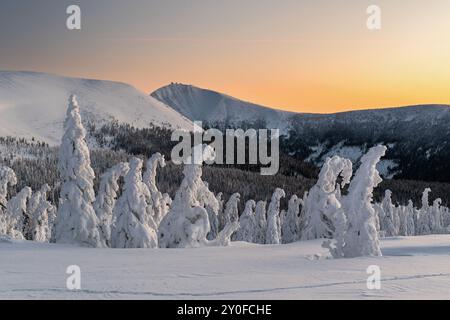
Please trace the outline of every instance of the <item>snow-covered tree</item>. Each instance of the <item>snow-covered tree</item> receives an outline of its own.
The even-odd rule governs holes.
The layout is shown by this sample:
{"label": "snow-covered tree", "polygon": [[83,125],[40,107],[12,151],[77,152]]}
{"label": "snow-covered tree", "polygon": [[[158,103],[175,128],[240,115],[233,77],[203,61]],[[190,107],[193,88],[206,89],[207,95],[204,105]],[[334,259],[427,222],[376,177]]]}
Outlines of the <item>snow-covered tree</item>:
{"label": "snow-covered tree", "polygon": [[157,226],[158,226],[164,217],[168,213],[167,206],[167,196],[169,195],[164,196],[158,189],[156,182],[157,169],[159,165],[162,168],[166,166],[165,157],[159,153],[155,153],[148,159],[147,164],[147,168],[144,174],[143,181],[147,186],[150,192],[152,201],[152,209],[154,213],[154,220]]}
{"label": "snow-covered tree", "polygon": [[27,203],[30,198],[32,194],[32,190],[28,187],[24,187],[18,194],[9,200],[6,206],[7,224],[7,235],[11,236],[13,239],[17,239],[21,240],[25,239],[23,234],[24,230],[24,225],[25,219],[27,212]]}
{"label": "snow-covered tree", "polygon": [[6,212],[6,207],[8,200],[8,187],[13,186],[17,184],[17,180],[16,176],[14,172],[11,168],[7,167],[0,167],[0,235],[7,235],[7,230],[9,226],[8,218]]}
{"label": "snow-covered tree", "polygon": [[33,194],[32,198],[29,203],[32,210],[30,213],[30,222],[29,227],[28,236],[31,240],[39,242],[49,242],[51,238],[52,234],[52,224],[56,215],[56,209],[47,199],[47,194],[50,190],[50,187],[46,184],[41,187],[41,189]]}
{"label": "snow-covered tree", "polygon": [[304,202],[302,240],[309,240],[321,238],[329,238],[333,235],[334,227],[332,224],[332,216],[340,209],[341,205],[336,196],[340,197],[340,189],[337,183],[337,178],[342,177],[341,188],[348,184],[352,175],[352,164],[350,160],[336,156],[331,158],[327,158],[321,170],[317,183],[310,191]]}
{"label": "snow-covered tree", "polygon": [[225,225],[228,223],[238,221],[239,219],[239,214],[238,205],[240,201],[240,194],[238,193],[233,193],[225,205],[224,214],[225,219],[224,224]]}
{"label": "snow-covered tree", "polygon": [[255,241],[257,226],[255,211],[256,204],[254,200],[248,200],[245,205],[245,208],[239,219],[240,227],[236,233],[236,241],[243,241],[251,243],[254,243]]}
{"label": "snow-covered tree", "polygon": [[375,213],[376,227],[379,233],[380,237],[380,238],[384,237],[383,223],[384,217],[384,211],[380,203],[374,203],[373,206]]}
{"label": "snow-covered tree", "polygon": [[288,205],[288,209],[285,217],[282,222],[281,234],[282,236],[282,243],[291,243],[297,241],[299,238],[299,224],[300,200],[297,195],[293,195],[290,199]]}
{"label": "snow-covered tree", "polygon": [[392,203],[392,193],[390,190],[386,190],[384,199],[383,199],[381,204],[383,215],[383,219],[381,222],[381,229],[383,230],[386,237],[390,237],[398,235],[399,231],[396,226],[396,220],[397,212],[396,208]]}
{"label": "snow-covered tree", "polygon": [[164,193],[162,199],[162,204],[161,209],[162,207],[162,213],[161,217],[163,218],[167,215],[170,210],[171,205],[173,201],[169,194],[168,193]]}
{"label": "snow-covered tree", "polygon": [[280,243],[283,243],[282,229],[283,229],[284,222],[287,218],[287,211],[283,209],[280,211],[279,218],[279,228],[278,232],[280,236]]}
{"label": "snow-covered tree", "polygon": [[216,199],[219,205],[218,216],[218,229],[219,231],[222,230],[226,223],[225,222],[224,205],[223,194],[224,193],[220,192],[216,195]]}
{"label": "snow-covered tree", "polygon": [[266,242],[267,224],[266,209],[267,203],[266,201],[258,201],[256,205],[255,214],[256,224],[255,239],[255,243],[261,244],[265,244]]}
{"label": "snow-covered tree", "polygon": [[111,247],[116,248],[156,248],[158,244],[156,225],[152,217],[148,214],[147,207],[147,197],[150,196],[147,186],[142,182],[142,172],[143,162],[138,158],[133,158],[130,160],[128,173],[125,175],[124,182],[123,192],[116,204],[113,210],[113,222],[111,226]]}
{"label": "snow-covered tree", "polygon": [[433,205],[430,209],[431,219],[431,224],[430,228],[433,233],[436,234],[443,233],[442,218],[443,218],[442,207],[441,208],[442,200],[438,198],[434,200]]}
{"label": "snow-covered tree", "polygon": [[178,248],[221,245],[228,245],[231,235],[236,231],[239,225],[238,222],[231,222],[227,224],[223,230],[219,233],[217,238],[211,241],[207,240],[207,236],[211,229],[208,214],[205,208],[206,205],[219,209],[219,204],[216,198],[202,179],[202,162],[215,157],[212,147],[206,146],[198,145],[194,147],[193,153],[185,162],[183,173],[184,177],[179,189],[177,191],[169,212],[162,221],[158,232],[159,240],[159,244],[161,248]]}
{"label": "snow-covered tree", "polygon": [[100,247],[104,246],[98,227],[98,219],[93,208],[93,203],[95,199],[94,186],[94,182],[95,175],[91,166],[90,153],[86,141],[86,132],[81,121],[80,112],[75,96],[72,95],[69,100],[69,105],[64,126],[64,133],[59,154],[59,168],[62,184],[60,195],[60,202],[57,217],[55,223],[55,236],[54,238],[56,242],[78,244],[83,246]]}
{"label": "snow-covered tree", "polygon": [[385,146],[380,145],[370,149],[361,159],[361,164],[350,184],[348,194],[343,200],[344,208],[347,219],[347,230],[344,236],[343,256],[347,258],[362,256],[381,256],[379,237],[376,226],[375,211],[372,204],[373,194],[373,189],[381,183],[382,179],[377,170],[376,166],[382,156],[384,156],[387,149]]}
{"label": "snow-covered tree", "polygon": [[407,230],[406,235],[409,236],[413,236],[416,234],[415,227],[415,215],[417,214],[417,210],[414,207],[412,200],[409,200],[408,204],[406,208],[406,228]]}
{"label": "snow-covered tree", "polygon": [[432,214],[431,213],[431,208],[429,204],[429,194],[432,190],[430,188],[426,188],[423,193],[422,198],[422,206],[420,210],[417,218],[416,233],[419,235],[426,235],[431,234],[431,223],[432,225],[431,218]]}
{"label": "snow-covered tree", "polygon": [[334,227],[333,240],[328,239],[323,242],[322,247],[328,248],[331,254],[335,258],[345,258],[344,246],[345,248],[345,237],[347,230],[348,226],[348,222],[344,210],[342,206],[339,201],[340,208],[339,205],[330,218],[332,222]]}
{"label": "snow-covered tree", "polygon": [[266,240],[266,244],[281,244],[280,223],[280,199],[286,196],[284,190],[277,188],[274,192],[272,196],[271,201],[268,208],[267,217],[267,225]]}
{"label": "snow-covered tree", "polygon": [[396,215],[398,216],[399,220],[398,234],[396,235],[402,236],[406,236],[408,232],[407,227],[407,207],[405,206],[400,206],[402,205],[395,207],[396,211]]}
{"label": "snow-covered tree", "polygon": [[446,233],[450,233],[450,209],[446,207],[443,210],[443,226]]}
{"label": "snow-covered tree", "polygon": [[[343,246],[344,248],[344,237],[347,230],[347,219],[342,204],[343,198],[341,193],[341,189],[350,182],[353,170],[351,161],[335,155],[333,158],[328,158],[325,163],[319,179],[321,188],[315,190],[320,196],[321,202],[319,206],[322,217],[321,221],[326,220],[333,236],[333,240],[325,240],[322,246],[329,249],[333,257],[338,258],[344,257]],[[308,207],[311,207],[310,200],[310,195],[304,197],[304,202],[308,203]],[[337,183],[338,177],[341,177],[341,184]],[[327,237],[327,234],[322,232],[322,237]],[[320,221],[315,224],[321,226]]]}
{"label": "snow-covered tree", "polygon": [[129,167],[128,163],[120,163],[107,170],[101,177],[100,184],[97,197],[94,203],[94,209],[99,220],[99,229],[100,229],[102,238],[108,247],[111,246],[111,227],[113,216],[113,211],[117,200],[119,188],[118,181],[120,177],[124,177],[129,171]]}
{"label": "snow-covered tree", "polygon": [[210,231],[207,236],[208,241],[209,240],[214,240],[218,235],[220,231],[219,228],[219,212],[221,208],[220,198],[221,196],[216,195],[216,201],[208,202],[205,207],[207,211],[210,224]]}
{"label": "snow-covered tree", "polygon": [[8,187],[17,185],[17,178],[15,173],[11,168],[7,167],[0,167],[0,209],[6,209],[7,198],[8,194]]}
{"label": "snow-covered tree", "polygon": [[31,240],[32,238],[31,230],[32,228],[34,215],[35,216],[40,204],[43,197],[46,199],[47,198],[47,194],[51,188],[47,185],[49,184],[44,184],[41,188],[40,190],[34,192],[30,198],[27,205],[27,217],[24,228],[24,237]]}
{"label": "snow-covered tree", "polygon": [[[223,229],[227,224],[237,222],[239,221],[239,211],[238,207],[240,200],[240,195],[239,193],[235,193],[230,196],[230,197],[228,201],[226,202],[224,210],[223,219]],[[236,240],[236,234],[233,234],[231,239],[234,241]]]}

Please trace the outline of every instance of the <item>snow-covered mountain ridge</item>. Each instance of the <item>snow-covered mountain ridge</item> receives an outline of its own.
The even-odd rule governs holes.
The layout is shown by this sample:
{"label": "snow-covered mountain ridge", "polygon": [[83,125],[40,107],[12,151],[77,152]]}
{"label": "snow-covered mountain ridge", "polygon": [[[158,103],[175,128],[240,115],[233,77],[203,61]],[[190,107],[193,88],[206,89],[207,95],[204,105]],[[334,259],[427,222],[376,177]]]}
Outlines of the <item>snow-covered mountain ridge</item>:
{"label": "snow-covered mountain ridge", "polygon": [[172,83],[153,92],[151,96],[165,103],[191,120],[196,121],[202,121],[210,123],[219,123],[238,124],[242,122],[252,122],[260,120],[265,122],[268,127],[285,129],[287,120],[296,113],[288,112],[274,109],[243,101],[221,93],[184,84]]}
{"label": "snow-covered mountain ridge", "polygon": [[335,123],[344,123],[349,124],[356,123],[390,123],[405,122],[409,123],[426,122],[430,124],[438,124],[450,118],[450,106],[433,104],[386,108],[350,111],[328,114],[319,114],[283,111],[241,100],[222,93],[189,85],[177,83],[172,83],[153,92],[150,95],[171,107],[191,120],[205,121],[213,123],[218,122],[225,122],[236,125],[241,122],[262,120],[267,122],[268,126],[277,127],[273,124],[279,124],[278,128],[288,130],[298,122],[307,123],[315,123],[319,126],[329,126]]}
{"label": "snow-covered mountain ridge", "polygon": [[131,86],[123,83],[108,81],[72,78],[42,73],[30,72],[14,72],[0,71],[0,136],[10,136],[36,139],[54,145],[59,144],[62,134],[62,126],[70,94],[76,94],[80,105],[82,115],[85,122],[92,122],[98,125],[114,120],[132,125],[139,128],[146,127],[150,124],[166,127],[191,129],[192,125],[190,121],[171,108]]}
{"label": "snow-covered mountain ridge", "polygon": [[240,100],[218,92],[202,89],[194,86],[173,83],[150,94],[192,120],[199,120],[213,124],[221,123],[226,126],[237,127],[247,123],[270,128],[279,128],[285,137],[281,147],[291,155],[321,166],[326,158],[336,154],[350,158],[355,163],[373,145],[381,143],[390,146],[383,164],[385,168],[384,176],[391,176],[395,173],[404,178],[421,180],[450,181],[450,148],[448,140],[450,133],[450,105],[421,105],[405,107],[354,111],[331,114],[317,114],[295,113],[272,109]]}

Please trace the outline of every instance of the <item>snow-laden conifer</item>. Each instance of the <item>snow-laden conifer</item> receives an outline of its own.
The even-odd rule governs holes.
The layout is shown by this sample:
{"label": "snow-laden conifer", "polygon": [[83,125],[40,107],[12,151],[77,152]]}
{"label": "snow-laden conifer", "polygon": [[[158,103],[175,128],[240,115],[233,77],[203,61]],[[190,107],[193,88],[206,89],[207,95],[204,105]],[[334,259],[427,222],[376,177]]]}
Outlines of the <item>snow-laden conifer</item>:
{"label": "snow-laden conifer", "polygon": [[431,227],[432,223],[431,218],[432,218],[431,209],[429,202],[429,194],[431,193],[431,189],[430,188],[426,188],[423,193],[422,196],[422,206],[419,211],[417,219],[416,232],[417,234],[422,235],[426,235],[431,234]]}
{"label": "snow-laden conifer", "polygon": [[383,219],[381,223],[384,234],[386,237],[390,237],[398,235],[399,231],[396,226],[396,215],[398,214],[396,208],[392,202],[392,193],[389,189],[385,191],[385,196],[382,201],[381,206],[383,214]]}
{"label": "snow-laden conifer", "polygon": [[343,249],[344,257],[348,258],[360,256],[381,256],[380,244],[378,232],[376,226],[375,211],[372,204],[373,190],[377,185],[383,181],[377,170],[376,166],[382,156],[384,157],[387,147],[380,145],[370,149],[367,154],[362,157],[360,166],[350,184],[348,194],[343,200],[344,208],[348,223],[344,238],[345,245]]}
{"label": "snow-laden conifer", "polygon": [[111,247],[116,248],[157,248],[158,242],[155,223],[152,216],[148,215],[147,207],[148,205],[146,200],[149,195],[147,186],[142,182],[142,171],[143,163],[141,159],[137,158],[131,158],[129,165],[129,169],[124,179],[124,186],[122,194],[116,203],[113,212],[113,222],[111,226]]}
{"label": "snow-laden conifer", "polygon": [[219,204],[214,194],[209,190],[207,185],[202,179],[202,165],[204,160],[211,159],[215,156],[212,148],[207,146],[198,145],[194,147],[193,153],[185,162],[183,173],[184,177],[172,203],[171,208],[169,212],[162,221],[158,232],[159,244],[161,248],[179,248],[220,245],[228,245],[231,236],[237,229],[239,225],[238,222],[231,222],[226,224],[224,228],[218,235],[216,239],[209,241],[207,236],[211,229],[208,214],[205,208],[206,204],[218,210]]}
{"label": "snow-laden conifer", "polygon": [[331,158],[327,158],[320,172],[319,177],[317,182],[309,192],[304,202],[302,240],[310,240],[320,238],[329,238],[333,235],[334,229],[332,222],[334,213],[340,209],[341,204],[337,198],[337,194],[340,198],[340,189],[337,180],[341,176],[341,188],[348,184],[352,175],[352,164],[350,160],[336,156]]}
{"label": "snow-laden conifer", "polygon": [[30,239],[34,241],[41,242],[49,242],[52,236],[52,224],[56,215],[56,207],[51,204],[47,199],[47,194],[50,190],[50,187],[46,184],[42,186],[40,190],[35,193],[29,203],[32,204],[33,209],[30,213],[30,222],[28,234]]}
{"label": "snow-laden conifer", "polygon": [[147,167],[143,179],[144,182],[147,186],[150,192],[152,201],[151,202],[154,220],[158,226],[164,217],[168,212],[167,207],[169,198],[167,199],[168,194],[165,196],[160,192],[157,186],[156,180],[157,170],[158,166],[164,168],[166,165],[165,159],[163,155],[159,153],[155,153],[149,158],[147,162]]}
{"label": "snow-laden conifer", "polygon": [[102,238],[108,247],[111,246],[111,227],[113,216],[113,211],[117,200],[119,188],[118,182],[121,177],[125,177],[129,170],[129,166],[128,163],[119,163],[102,174],[99,188],[94,207],[97,216],[99,220],[99,229],[100,229]]}
{"label": "snow-laden conifer", "polygon": [[6,234],[14,239],[18,239],[21,240],[25,239],[23,234],[24,228],[25,219],[27,212],[27,203],[30,198],[32,194],[32,190],[28,187],[24,187],[20,192],[9,200],[6,206],[6,212],[7,230]]}
{"label": "snow-laden conifer", "polygon": [[95,175],[91,166],[90,153],[86,141],[86,132],[81,121],[80,112],[75,96],[72,95],[69,99],[69,105],[64,125],[64,133],[59,153],[59,169],[62,182],[58,212],[55,223],[55,241],[62,243],[69,243],[93,247],[104,247],[98,227],[98,220],[93,207],[93,203],[95,199],[94,187],[94,181]]}
{"label": "snow-laden conifer", "polygon": [[274,192],[272,196],[271,201],[268,208],[267,215],[267,225],[266,240],[266,244],[281,244],[280,223],[280,200],[286,196],[283,189],[277,188]]}
{"label": "snow-laden conifer", "polygon": [[255,211],[256,204],[254,200],[248,200],[245,205],[245,208],[239,219],[240,227],[236,233],[236,241],[243,241],[251,243],[255,242],[257,226],[256,223]]}
{"label": "snow-laden conifer", "polygon": [[256,225],[255,239],[255,243],[261,244],[265,244],[266,242],[267,224],[267,219],[266,210],[267,202],[265,201],[258,201],[256,205],[255,213]]}
{"label": "snow-laden conifer", "polygon": [[235,193],[230,196],[230,197],[228,201],[226,202],[224,212],[224,225],[228,224],[226,223],[234,222],[239,220],[239,212],[238,207],[240,200],[240,195],[239,193]]}
{"label": "snow-laden conifer", "polygon": [[288,205],[288,209],[285,217],[282,223],[282,227],[281,231],[282,237],[282,243],[291,243],[297,241],[299,238],[299,218],[300,206],[301,202],[297,195],[293,195],[290,199]]}

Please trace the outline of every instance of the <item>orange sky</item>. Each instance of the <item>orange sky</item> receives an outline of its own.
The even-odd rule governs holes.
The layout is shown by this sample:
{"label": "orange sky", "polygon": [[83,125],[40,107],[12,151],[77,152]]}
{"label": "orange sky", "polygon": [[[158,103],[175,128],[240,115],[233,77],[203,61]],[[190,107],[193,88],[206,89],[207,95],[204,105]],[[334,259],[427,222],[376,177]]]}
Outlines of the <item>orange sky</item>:
{"label": "orange sky", "polygon": [[[366,8],[374,1],[356,0],[239,0],[218,1],[196,0],[132,0],[126,2],[115,0],[79,1],[84,18],[81,31],[68,31],[64,29],[64,9],[60,1],[42,0],[34,10],[14,3],[0,4],[0,68],[4,70],[30,70],[56,73],[65,75],[127,82],[148,93],[171,82],[180,82],[223,92],[241,99],[272,107],[295,111],[328,113],[347,110],[433,103],[450,104],[450,1],[446,0],[381,0],[375,1],[382,8],[382,30],[372,32],[366,28]],[[49,8],[40,9],[47,1]]]}

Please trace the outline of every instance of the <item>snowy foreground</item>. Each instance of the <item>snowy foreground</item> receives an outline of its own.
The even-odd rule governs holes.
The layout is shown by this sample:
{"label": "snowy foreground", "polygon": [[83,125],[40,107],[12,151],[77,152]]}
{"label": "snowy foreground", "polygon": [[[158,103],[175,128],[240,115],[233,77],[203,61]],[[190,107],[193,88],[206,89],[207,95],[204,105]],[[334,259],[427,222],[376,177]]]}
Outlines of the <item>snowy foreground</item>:
{"label": "snowy foreground", "polygon": [[[450,299],[450,234],[414,237],[401,237],[382,240],[383,258],[326,259],[328,250],[321,248],[321,240],[306,241],[285,245],[263,246],[234,241],[230,247],[209,247],[194,249],[97,249],[73,247],[64,245],[16,241],[12,243],[0,242],[0,299]],[[66,268],[70,265],[78,265],[81,269],[81,291],[66,290]],[[366,285],[367,275],[366,270],[369,265],[379,265],[381,269],[382,290],[369,290]]]}

